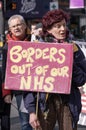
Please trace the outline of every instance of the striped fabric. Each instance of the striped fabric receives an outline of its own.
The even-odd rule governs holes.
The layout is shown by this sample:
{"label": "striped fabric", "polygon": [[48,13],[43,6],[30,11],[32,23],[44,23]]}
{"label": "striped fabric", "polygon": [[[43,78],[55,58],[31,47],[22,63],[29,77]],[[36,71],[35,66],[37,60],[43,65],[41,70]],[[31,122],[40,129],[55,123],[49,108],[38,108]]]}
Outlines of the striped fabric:
{"label": "striped fabric", "polygon": [[86,83],[83,87],[83,92],[85,92],[81,94],[81,98],[82,106],[82,113],[86,113]]}
{"label": "striped fabric", "polygon": [[86,113],[86,93],[81,95],[82,108],[82,113]]}
{"label": "striped fabric", "polygon": [[81,98],[82,108],[81,113],[79,117],[79,121],[78,124],[86,126],[86,84],[79,89],[82,89],[81,94]]}

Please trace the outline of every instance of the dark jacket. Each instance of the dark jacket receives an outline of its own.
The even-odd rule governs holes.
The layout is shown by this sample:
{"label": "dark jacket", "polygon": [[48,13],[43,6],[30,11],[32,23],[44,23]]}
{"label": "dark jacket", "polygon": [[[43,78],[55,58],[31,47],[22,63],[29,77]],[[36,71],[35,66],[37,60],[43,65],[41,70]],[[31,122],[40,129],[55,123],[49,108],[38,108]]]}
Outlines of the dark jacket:
{"label": "dark jacket", "polygon": [[[5,103],[3,98],[2,89],[2,66],[0,69],[0,117],[2,120],[2,116],[6,123],[6,126],[7,128],[10,127],[9,121],[10,117],[10,112],[11,104]],[[2,122],[1,129],[3,124],[3,119]]]}
{"label": "dark jacket", "polygon": [[3,104],[2,91],[2,73],[0,68],[0,115],[2,113],[3,109]]}
{"label": "dark jacket", "polygon": [[[78,87],[79,87],[85,84],[86,80],[86,62],[85,57],[83,53],[79,47],[78,45],[74,44],[74,56],[73,71],[72,81],[71,88],[71,93],[69,95],[65,94],[49,94],[49,97],[53,97],[52,98],[56,95],[59,95],[61,97],[62,101],[63,102],[68,104],[70,108],[71,112],[73,116],[74,122],[76,123],[78,121],[80,112],[81,112],[81,97],[80,92]],[[34,96],[34,93],[27,93],[25,97],[24,95],[24,98],[25,106],[29,113],[34,112],[35,112],[36,106],[36,95],[37,97],[36,93]],[[46,104],[45,106],[46,102],[45,104],[46,100],[46,93],[40,93],[39,102],[39,108],[40,106],[42,110],[45,110]],[[49,42],[52,40],[48,39],[50,40]]]}

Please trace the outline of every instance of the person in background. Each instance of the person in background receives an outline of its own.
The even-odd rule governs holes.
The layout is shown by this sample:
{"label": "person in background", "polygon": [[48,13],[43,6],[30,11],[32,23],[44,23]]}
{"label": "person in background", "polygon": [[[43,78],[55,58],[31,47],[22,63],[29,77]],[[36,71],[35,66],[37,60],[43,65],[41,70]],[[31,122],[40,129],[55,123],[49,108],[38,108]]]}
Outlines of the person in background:
{"label": "person in background", "polygon": [[[8,42],[9,40],[20,41],[30,41],[31,39],[31,35],[29,34],[27,34],[27,27],[26,23],[24,19],[21,15],[14,15],[10,17],[8,21],[8,24],[9,30],[6,36],[7,43],[4,45],[3,50],[3,57],[4,55],[3,60],[3,85],[4,83],[5,76],[6,66],[7,50],[7,46],[9,46],[9,42]],[[5,90],[3,87],[3,93],[4,101],[7,103],[11,103],[12,99],[12,95],[15,95],[17,103],[19,115],[20,120],[21,124],[21,129],[24,130],[32,130],[32,128],[30,124],[28,123],[29,117],[29,115],[27,111],[24,106],[23,99],[23,94],[25,93],[24,91],[16,90]]]}
{"label": "person in background", "polygon": [[74,40],[75,39],[73,33],[72,29],[70,32],[69,30],[69,40],[70,42]]}
{"label": "person in background", "polygon": [[34,34],[35,28],[37,23],[31,23],[31,42],[35,41],[36,39],[35,35]]}
{"label": "person in background", "polygon": [[31,37],[31,42],[35,41],[36,42],[41,41],[39,42],[43,42],[43,36],[42,27],[42,23],[40,22],[34,25],[32,25],[31,34],[32,34]]}
{"label": "person in background", "polygon": [[83,25],[81,28],[81,33],[80,31],[81,35],[80,33],[82,41],[86,41],[86,25]]}
{"label": "person in background", "polygon": [[[58,122],[59,130],[77,130],[77,123],[79,119],[79,115],[81,111],[81,95],[78,87],[79,87],[85,84],[86,82],[86,72],[84,69],[86,65],[86,59],[85,58],[83,54],[78,45],[73,43],[74,60],[73,61],[73,69],[71,83],[71,89],[70,94],[65,94],[53,93],[45,94],[47,95],[43,97],[41,101],[40,98],[39,99],[38,103],[39,105],[38,111],[38,115],[37,117],[36,110],[36,98],[37,98],[34,93],[34,92],[28,94],[24,96],[24,100],[25,106],[28,111],[30,115],[29,123],[30,123],[33,128],[38,128],[42,130],[53,130],[57,120]],[[60,44],[61,43],[68,43],[68,42],[67,23],[69,19],[69,17],[67,13],[60,9],[56,10],[53,10],[48,12],[43,16],[42,21],[43,27],[44,41],[47,42]],[[43,104],[41,105],[40,106],[40,101]],[[83,64],[84,62],[85,64]],[[40,94],[41,96],[41,93]]]}

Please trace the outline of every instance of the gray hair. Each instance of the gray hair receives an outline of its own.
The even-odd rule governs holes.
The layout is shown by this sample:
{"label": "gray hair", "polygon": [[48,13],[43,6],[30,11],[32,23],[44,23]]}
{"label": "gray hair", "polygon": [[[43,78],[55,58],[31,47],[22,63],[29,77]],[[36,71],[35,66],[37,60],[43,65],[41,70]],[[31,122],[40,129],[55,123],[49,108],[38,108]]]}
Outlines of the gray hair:
{"label": "gray hair", "polygon": [[18,15],[12,15],[8,20],[8,26],[10,27],[11,20],[18,18],[21,22],[22,24],[23,22],[26,26],[26,23],[23,17],[24,16]]}

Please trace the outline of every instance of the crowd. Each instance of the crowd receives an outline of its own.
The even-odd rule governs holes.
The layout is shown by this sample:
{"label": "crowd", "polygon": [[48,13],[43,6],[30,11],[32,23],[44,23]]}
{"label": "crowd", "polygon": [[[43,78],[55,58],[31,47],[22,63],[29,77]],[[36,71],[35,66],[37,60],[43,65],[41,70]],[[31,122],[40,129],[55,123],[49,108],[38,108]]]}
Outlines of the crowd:
{"label": "crowd", "polygon": [[[39,130],[54,130],[55,125],[57,120],[58,122],[59,130],[77,130],[77,123],[79,119],[79,115],[81,111],[81,97],[80,93],[79,88],[80,87],[86,83],[86,60],[84,54],[76,43],[72,43],[72,39],[70,44],[73,44],[73,61],[72,72],[71,85],[71,89],[70,94],[50,93],[40,92],[38,98],[38,93],[36,92],[25,91],[15,90],[7,90],[4,88],[5,86],[6,71],[7,55],[8,48],[9,44],[9,40],[18,41],[24,41],[39,42],[43,42],[47,43],[48,42],[52,43],[52,47],[54,43],[58,44],[63,43],[69,44],[69,35],[70,33],[67,28],[67,24],[69,21],[69,16],[67,13],[60,9],[59,9],[57,10],[48,11],[43,17],[41,22],[37,24],[31,26],[31,32],[29,35],[27,32],[28,27],[25,20],[24,19],[21,15],[14,15],[9,18],[8,23],[8,31],[6,35],[6,42],[4,46],[3,47],[3,56],[2,71],[0,75],[0,85],[2,89],[1,92],[1,97],[4,103],[4,107],[6,110],[6,114],[4,110],[4,114],[0,115],[1,119],[2,119],[4,119],[7,125],[3,124],[4,121],[2,120],[2,123],[1,130],[10,130],[10,113],[12,98],[15,95],[16,99],[19,115],[21,127],[21,130],[30,130],[34,129]],[[38,99],[38,111],[36,114],[36,109],[37,97]],[[5,113],[6,120],[5,118],[3,118]]]}

